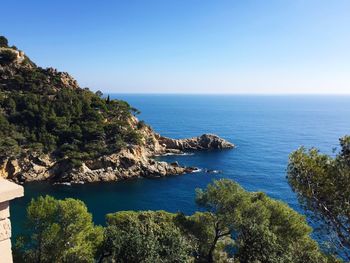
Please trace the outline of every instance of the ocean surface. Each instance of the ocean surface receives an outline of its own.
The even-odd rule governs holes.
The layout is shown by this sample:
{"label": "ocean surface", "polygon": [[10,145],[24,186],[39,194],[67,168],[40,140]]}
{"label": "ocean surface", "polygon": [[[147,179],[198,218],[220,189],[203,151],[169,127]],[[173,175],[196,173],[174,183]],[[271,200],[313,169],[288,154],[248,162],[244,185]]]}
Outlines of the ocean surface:
{"label": "ocean surface", "polygon": [[[196,188],[203,188],[214,179],[229,178],[236,181],[249,191],[264,191],[271,197],[282,200],[300,212],[304,212],[299,206],[295,195],[286,181],[286,170],[289,154],[302,145],[309,147],[316,146],[324,153],[333,154],[332,149],[337,147],[339,137],[350,133],[350,96],[248,96],[218,95],[138,95],[112,94],[112,98],[124,99],[141,111],[139,118],[146,121],[158,132],[165,136],[176,138],[192,137],[206,133],[215,133],[238,146],[233,150],[198,152],[193,155],[161,157],[167,161],[177,161],[183,165],[200,167],[203,172],[157,179],[140,179],[111,183],[98,183],[68,186],[62,185],[50,185],[46,183],[25,184],[25,197],[11,202],[11,216],[14,236],[24,231],[25,211],[28,202],[34,197],[47,194],[60,198],[70,197],[83,199],[97,224],[105,224],[105,214],[123,210],[165,210],[173,212],[181,211],[187,214],[193,213],[197,208],[194,200]],[[216,170],[220,173],[204,173],[205,169]]]}

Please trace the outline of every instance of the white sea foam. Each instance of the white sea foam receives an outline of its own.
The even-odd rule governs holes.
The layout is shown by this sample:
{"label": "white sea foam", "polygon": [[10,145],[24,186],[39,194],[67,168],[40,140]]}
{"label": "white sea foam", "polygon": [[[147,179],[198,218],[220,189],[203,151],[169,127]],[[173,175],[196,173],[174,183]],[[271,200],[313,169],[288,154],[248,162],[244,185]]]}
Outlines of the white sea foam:
{"label": "white sea foam", "polygon": [[205,172],[211,174],[218,174],[223,172],[220,170],[214,170],[206,169]]}
{"label": "white sea foam", "polygon": [[62,185],[71,186],[71,183],[69,182],[57,182],[52,185]]}
{"label": "white sea foam", "polygon": [[193,153],[164,153],[166,154],[155,155],[156,157],[169,156],[191,156],[195,154]]}

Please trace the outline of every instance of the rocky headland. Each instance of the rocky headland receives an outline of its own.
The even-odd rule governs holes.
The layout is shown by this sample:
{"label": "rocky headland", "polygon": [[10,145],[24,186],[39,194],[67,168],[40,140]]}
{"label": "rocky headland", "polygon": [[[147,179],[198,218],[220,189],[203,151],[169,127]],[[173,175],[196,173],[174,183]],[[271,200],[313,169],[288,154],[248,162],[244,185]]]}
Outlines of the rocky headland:
{"label": "rocky headland", "polygon": [[198,137],[187,139],[173,139],[162,137],[148,127],[143,132],[148,135],[146,140],[149,143],[142,145],[131,145],[113,154],[100,156],[99,158],[83,161],[80,167],[72,167],[68,160],[57,161],[54,157],[47,155],[25,154],[20,157],[14,158],[2,158],[0,165],[0,176],[20,183],[25,182],[48,180],[55,183],[78,183],[108,181],[115,181],[140,177],[162,177],[172,175],[178,175],[195,172],[197,167],[185,167],[180,165],[176,162],[170,163],[155,160],[153,156],[158,156],[170,154],[181,154],[190,151],[221,149],[229,149],[235,147],[231,143],[213,134],[204,134]]}
{"label": "rocky headland", "polygon": [[194,172],[196,167],[185,167],[178,164],[159,161],[153,157],[170,154],[181,154],[188,151],[223,149],[234,148],[233,144],[213,134],[204,134],[198,137],[183,139],[173,139],[164,137],[157,133],[150,127],[135,117],[138,111],[130,106],[125,102],[104,97],[100,92],[93,93],[88,88],[80,88],[76,80],[67,73],[51,68],[44,69],[37,66],[21,51],[14,47],[9,47],[4,37],[0,49],[0,176],[19,183],[45,180],[55,183],[75,183],[109,181],[114,181],[139,177],[159,177],[184,174]]}

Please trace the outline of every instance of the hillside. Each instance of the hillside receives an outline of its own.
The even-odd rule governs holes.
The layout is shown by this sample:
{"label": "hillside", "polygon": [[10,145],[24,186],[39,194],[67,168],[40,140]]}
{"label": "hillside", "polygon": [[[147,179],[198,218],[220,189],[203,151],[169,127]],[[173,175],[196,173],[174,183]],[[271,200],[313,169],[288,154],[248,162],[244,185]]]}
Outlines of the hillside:
{"label": "hillside", "polygon": [[30,60],[24,53],[13,46],[9,46],[6,38],[0,36],[0,157],[2,165],[0,172],[1,176],[17,181],[28,181],[49,179],[55,181],[88,181],[115,180],[137,176],[161,176],[189,172],[194,169],[181,167],[177,164],[170,164],[154,161],[151,157],[156,154],[162,154],[168,152],[180,152],[184,150],[193,150],[219,148],[232,148],[233,145],[213,135],[184,140],[174,140],[162,137],[145,124],[137,120],[135,115],[140,112],[124,101],[104,98],[101,92],[94,93],[88,89],[80,88],[77,82],[68,73],[60,72],[52,68],[43,69]]}

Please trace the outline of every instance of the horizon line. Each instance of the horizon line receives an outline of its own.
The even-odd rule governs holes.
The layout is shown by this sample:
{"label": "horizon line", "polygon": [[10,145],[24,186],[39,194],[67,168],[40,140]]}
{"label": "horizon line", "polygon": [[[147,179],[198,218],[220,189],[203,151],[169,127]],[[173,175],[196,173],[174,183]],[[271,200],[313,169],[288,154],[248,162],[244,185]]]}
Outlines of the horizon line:
{"label": "horizon line", "polygon": [[107,95],[110,94],[131,95],[201,95],[205,96],[216,95],[224,95],[243,96],[350,96],[350,93],[188,93],[156,92],[145,92],[147,93],[139,92],[112,92],[102,91],[102,93]]}

